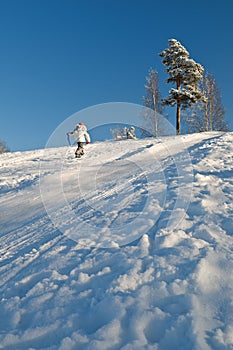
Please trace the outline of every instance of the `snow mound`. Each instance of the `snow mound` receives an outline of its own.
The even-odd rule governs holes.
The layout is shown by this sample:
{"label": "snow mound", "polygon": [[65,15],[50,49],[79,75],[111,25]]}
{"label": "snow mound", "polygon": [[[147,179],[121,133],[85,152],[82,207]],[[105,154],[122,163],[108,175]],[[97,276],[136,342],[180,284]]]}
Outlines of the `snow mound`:
{"label": "snow mound", "polygon": [[1,211],[0,230],[1,234],[0,257],[0,349],[17,350],[33,349],[86,350],[110,349],[137,350],[147,349],[186,350],[233,349],[233,234],[232,230],[233,204],[233,174],[232,167],[233,133],[203,133],[178,137],[132,141],[96,143],[86,147],[84,159],[74,160],[72,147],[12,153],[1,155],[0,207]]}

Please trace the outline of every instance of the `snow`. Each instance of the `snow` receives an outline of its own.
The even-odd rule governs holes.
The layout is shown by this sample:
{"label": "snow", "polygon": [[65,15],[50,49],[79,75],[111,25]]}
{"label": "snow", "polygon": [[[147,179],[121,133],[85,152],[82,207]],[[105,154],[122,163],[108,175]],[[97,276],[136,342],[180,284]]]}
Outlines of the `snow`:
{"label": "snow", "polygon": [[140,350],[144,349],[173,350],[224,350],[233,349],[233,236],[232,232],[233,202],[233,174],[232,167],[233,133],[221,133],[215,132],[133,141],[95,143],[86,147],[84,158],[79,160],[73,158],[74,149],[66,147],[4,154],[0,156],[1,169],[0,188],[0,231],[1,235],[0,252],[0,349],[9,350],[39,349],[64,350],[73,349],[102,350],[107,349]]}

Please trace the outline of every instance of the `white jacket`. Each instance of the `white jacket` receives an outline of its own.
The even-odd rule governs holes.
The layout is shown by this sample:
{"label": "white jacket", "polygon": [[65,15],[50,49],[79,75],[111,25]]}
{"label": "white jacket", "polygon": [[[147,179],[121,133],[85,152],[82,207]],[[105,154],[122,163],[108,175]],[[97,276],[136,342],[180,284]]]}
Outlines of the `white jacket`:
{"label": "white jacket", "polygon": [[68,133],[68,135],[70,135],[74,136],[76,142],[90,143],[90,136],[87,131],[87,129],[85,125],[77,125],[74,131]]}

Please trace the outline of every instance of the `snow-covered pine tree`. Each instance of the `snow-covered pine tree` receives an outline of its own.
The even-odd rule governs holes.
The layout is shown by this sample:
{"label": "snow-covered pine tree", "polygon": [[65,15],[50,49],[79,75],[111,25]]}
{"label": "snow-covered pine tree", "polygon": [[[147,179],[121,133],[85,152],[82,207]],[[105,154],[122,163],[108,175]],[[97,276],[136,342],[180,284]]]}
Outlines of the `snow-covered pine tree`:
{"label": "snow-covered pine tree", "polygon": [[158,74],[152,67],[151,69],[150,67],[148,76],[146,78],[146,85],[145,83],[146,94],[143,98],[143,104],[144,106],[153,110],[153,114],[148,112],[143,115],[144,121],[145,119],[146,129],[149,131],[156,137],[158,136],[161,122],[159,114],[162,114],[163,110],[163,108],[161,102],[161,96],[159,88],[159,81]]}
{"label": "snow-covered pine tree", "polygon": [[176,126],[177,134],[180,134],[180,108],[185,109],[189,107],[200,99],[204,99],[204,95],[200,89],[198,84],[202,78],[204,69],[201,65],[197,63],[192,59],[189,58],[189,52],[182,46],[180,42],[174,39],[170,39],[168,48],[163,51],[159,54],[162,58],[162,62],[167,68],[164,70],[168,73],[169,77],[166,81],[168,83],[173,83],[176,87],[171,89],[169,92],[170,94],[167,98],[163,99],[163,104],[166,105],[177,106],[176,117]]}

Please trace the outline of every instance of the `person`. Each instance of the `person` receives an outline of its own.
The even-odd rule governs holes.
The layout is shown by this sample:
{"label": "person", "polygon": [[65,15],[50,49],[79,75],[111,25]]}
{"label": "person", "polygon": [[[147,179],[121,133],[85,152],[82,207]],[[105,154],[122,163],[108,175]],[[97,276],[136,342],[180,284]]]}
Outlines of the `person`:
{"label": "person", "polygon": [[132,125],[127,132],[127,139],[132,139],[136,140],[135,129]]}
{"label": "person", "polygon": [[80,158],[84,153],[84,147],[85,141],[87,145],[88,144],[90,143],[90,136],[84,123],[83,122],[79,122],[76,126],[74,130],[72,132],[68,132],[67,135],[70,136],[74,136],[78,146],[75,152],[75,156],[76,158]]}
{"label": "person", "polygon": [[126,138],[127,136],[128,130],[126,126],[122,129],[122,133],[123,137],[121,138]]}

